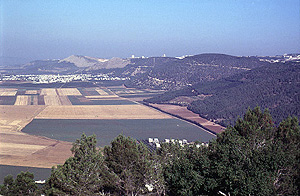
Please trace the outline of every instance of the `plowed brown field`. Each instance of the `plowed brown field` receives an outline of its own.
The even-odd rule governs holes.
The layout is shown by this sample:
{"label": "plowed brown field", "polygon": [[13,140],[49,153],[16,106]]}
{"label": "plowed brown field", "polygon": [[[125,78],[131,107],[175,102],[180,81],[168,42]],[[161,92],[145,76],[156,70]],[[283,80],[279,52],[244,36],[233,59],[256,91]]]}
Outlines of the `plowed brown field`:
{"label": "plowed brown field", "polygon": [[204,127],[216,133],[219,133],[224,131],[225,129],[226,128],[220,125],[203,118],[189,110],[185,107],[175,105],[165,104],[149,104],[152,105],[154,107],[158,108],[163,111],[165,111],[172,114],[177,115],[185,119],[187,119],[196,122],[200,124]]}
{"label": "plowed brown field", "polygon": [[71,143],[67,142],[58,141],[42,137],[29,135],[19,131],[24,127],[41,111],[47,107],[45,106],[19,105],[1,105],[0,108],[0,164],[9,165],[35,167],[50,168],[55,165],[63,163],[67,158],[71,156],[70,147],[71,149]]}
{"label": "plowed brown field", "polygon": [[70,106],[49,106],[44,110],[36,116],[36,119],[166,119],[171,118],[170,116],[154,110],[142,105],[75,105]]}

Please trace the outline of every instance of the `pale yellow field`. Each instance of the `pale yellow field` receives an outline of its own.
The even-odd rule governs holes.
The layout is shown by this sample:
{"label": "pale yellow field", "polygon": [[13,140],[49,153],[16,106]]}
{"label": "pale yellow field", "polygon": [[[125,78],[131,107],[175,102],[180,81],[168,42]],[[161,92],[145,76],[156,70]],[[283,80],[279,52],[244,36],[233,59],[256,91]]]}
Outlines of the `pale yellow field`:
{"label": "pale yellow field", "polygon": [[68,95],[73,96],[80,96],[82,95],[77,88],[59,88],[61,89],[57,89],[58,94],[61,96],[70,96]]}
{"label": "pale yellow field", "polygon": [[23,166],[34,167],[50,168],[55,165],[63,163],[67,158],[71,156],[70,147],[71,149],[72,144],[68,142],[64,142],[50,139],[38,136],[32,136],[27,134],[20,131],[40,112],[47,106],[35,105],[0,105],[0,164],[7,165]]}
{"label": "pale yellow field", "polygon": [[32,97],[25,95],[18,95],[14,104],[15,105],[30,105],[30,98]]}
{"label": "pale yellow field", "polygon": [[96,90],[99,94],[103,96],[104,95],[109,95],[109,94],[101,89],[96,89]]}
{"label": "pale yellow field", "polygon": [[11,122],[10,125],[17,125],[21,123],[23,121],[21,120],[15,120]]}
{"label": "pale yellow field", "polygon": [[41,90],[41,95],[50,96],[57,96],[57,93],[55,88],[45,88]]}
{"label": "pale yellow field", "polygon": [[35,95],[39,93],[38,92],[37,90],[26,90],[25,94]]}
{"label": "pale yellow field", "polygon": [[17,89],[0,89],[0,96],[15,96],[17,92]]}
{"label": "pale yellow field", "polygon": [[62,105],[60,100],[59,96],[55,96],[51,95],[53,96],[47,95],[43,97],[45,98],[44,99],[45,105]]}
{"label": "pale yellow field", "polygon": [[6,124],[7,120],[1,120],[0,118],[0,124]]}
{"label": "pale yellow field", "polygon": [[23,127],[27,125],[37,114],[45,108],[45,106],[41,106],[23,105],[0,105],[0,130],[20,131]]}
{"label": "pale yellow field", "polygon": [[0,145],[0,155],[4,155],[21,156],[26,156],[31,154],[37,151],[47,147],[48,146],[40,145],[36,145],[22,144],[1,142]]}
{"label": "pale yellow field", "polygon": [[85,106],[79,105],[75,105],[77,106],[71,105],[73,106],[49,106],[44,110],[36,116],[36,119],[166,119],[171,118],[170,116],[162,113],[155,110],[142,105],[83,105]]}
{"label": "pale yellow field", "polygon": [[42,137],[37,136],[33,136],[20,132],[14,132],[5,133],[0,130],[0,164],[5,165],[25,166],[29,167],[33,167],[50,168],[55,165],[63,163],[67,158],[71,156],[71,152],[70,149],[72,145],[70,142],[66,142],[54,140]]}

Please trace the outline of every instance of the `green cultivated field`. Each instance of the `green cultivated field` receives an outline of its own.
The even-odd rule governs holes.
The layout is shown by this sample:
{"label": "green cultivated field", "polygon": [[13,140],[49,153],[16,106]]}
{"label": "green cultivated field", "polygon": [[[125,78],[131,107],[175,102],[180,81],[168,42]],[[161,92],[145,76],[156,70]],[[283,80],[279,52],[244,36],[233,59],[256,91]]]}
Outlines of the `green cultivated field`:
{"label": "green cultivated field", "polygon": [[96,99],[88,99],[82,96],[68,96],[68,99],[71,101],[72,105],[132,105],[137,104],[131,101],[125,100],[116,100],[100,99],[94,100]]}
{"label": "green cultivated field", "polygon": [[94,89],[96,88],[77,88],[83,96],[95,96],[100,94]]}
{"label": "green cultivated field", "polygon": [[14,104],[16,100],[16,96],[0,96],[0,105],[14,105]]}
{"label": "green cultivated field", "polygon": [[166,138],[185,139],[192,141],[198,140],[201,141],[206,142],[215,137],[200,128],[186,122],[176,119],[147,119],[137,120],[133,119],[127,120],[91,120],[93,119],[85,120],[81,119],[71,120],[41,119],[34,119],[31,123],[26,126],[22,131],[29,134],[45,136],[50,138],[72,142],[79,138],[83,132],[88,135],[96,134],[99,146],[109,145],[112,140],[119,134],[122,133],[127,136],[130,136],[136,139],[146,139],[149,137],[156,137],[162,140]]}
{"label": "green cultivated field", "polygon": [[26,167],[16,166],[0,165],[0,183],[3,183],[4,177],[10,174],[14,176],[15,179],[18,173],[19,174],[21,171],[26,172],[26,171],[30,172],[34,174],[34,179],[37,180],[45,180],[49,178],[51,171],[51,169],[46,168],[42,168]]}

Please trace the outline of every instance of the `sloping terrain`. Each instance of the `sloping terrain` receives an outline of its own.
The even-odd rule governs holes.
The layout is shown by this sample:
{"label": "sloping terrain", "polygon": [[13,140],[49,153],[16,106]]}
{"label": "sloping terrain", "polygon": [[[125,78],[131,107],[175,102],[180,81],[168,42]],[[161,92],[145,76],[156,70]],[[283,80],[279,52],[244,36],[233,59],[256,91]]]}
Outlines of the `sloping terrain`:
{"label": "sloping terrain", "polygon": [[191,56],[182,59],[176,58],[166,58],[164,57],[150,58],[146,60],[141,60],[134,63],[127,72],[123,72],[122,74],[130,72],[132,77],[130,81],[127,81],[126,86],[130,87],[141,88],[166,89],[169,90],[174,89],[178,89],[185,86],[194,84],[199,82],[203,82],[216,80],[249,70],[254,68],[263,66],[269,64],[268,62],[263,62],[254,57],[238,57],[221,54],[203,54],[199,55]]}
{"label": "sloping terrain", "polygon": [[[300,117],[300,63],[288,62],[290,63],[283,63],[271,64],[219,80],[199,83],[182,89],[177,91],[168,92],[162,95],[146,100],[152,103],[167,103],[183,105],[188,105],[188,108],[206,118],[215,120],[222,123],[224,125],[232,124],[236,119],[238,115],[242,115],[248,107],[254,108],[255,106],[259,106],[263,108],[269,108],[274,119],[277,123],[289,115],[295,115]],[[188,98],[186,97],[195,99],[191,102],[184,102]]]}
{"label": "sloping terrain", "polygon": [[72,55],[68,57],[59,61],[59,63],[64,62],[68,62],[73,64],[77,67],[81,68],[82,67],[89,67],[95,65],[99,63],[108,61],[107,59],[103,59],[91,57],[85,56],[76,55]]}
{"label": "sloping terrain", "polygon": [[36,60],[38,61],[33,61],[22,66],[22,69],[18,71],[20,71],[20,73],[41,74],[45,74],[45,73],[49,74],[66,73],[71,73],[77,70],[78,69],[73,63],[67,62],[61,62],[58,60]]}

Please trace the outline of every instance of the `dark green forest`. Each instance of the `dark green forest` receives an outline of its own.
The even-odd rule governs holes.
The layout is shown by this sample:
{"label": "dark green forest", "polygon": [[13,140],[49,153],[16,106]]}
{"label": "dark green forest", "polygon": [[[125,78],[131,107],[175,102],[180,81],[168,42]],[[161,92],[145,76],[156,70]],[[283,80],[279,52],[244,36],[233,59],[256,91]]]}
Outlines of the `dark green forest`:
{"label": "dark green forest", "polygon": [[34,175],[28,172],[19,174],[15,179],[10,175],[5,177],[4,182],[1,186],[1,195],[135,195],[299,195],[299,177],[300,129],[298,119],[290,117],[282,121],[278,126],[274,125],[272,118],[268,110],[262,111],[257,107],[252,110],[248,109],[244,117],[237,120],[234,126],[227,127],[226,131],[218,135],[217,139],[210,141],[208,146],[197,146],[198,143],[182,146],[178,143],[165,143],[155,151],[149,151],[144,144],[122,134],[113,140],[110,145],[98,149],[95,135],[89,136],[83,135],[73,143],[72,151],[73,155],[64,164],[52,168],[51,175],[44,186],[38,187],[34,182]]}
{"label": "dark green forest", "polygon": [[[152,103],[166,103],[182,105],[187,105],[190,110],[208,119],[216,120],[219,123],[225,126],[234,124],[238,116],[243,116],[243,114],[249,105],[252,108],[259,106],[262,108],[269,108],[275,122],[278,125],[280,121],[290,115],[294,115],[300,118],[300,67],[299,63],[288,62],[290,63],[284,63],[270,64],[266,66],[260,67],[225,78],[218,80],[198,83],[176,91],[170,91],[162,95],[157,96],[145,101]],[[179,102],[174,98],[179,98],[181,97],[191,97],[195,99],[195,101],[188,103]]]}

